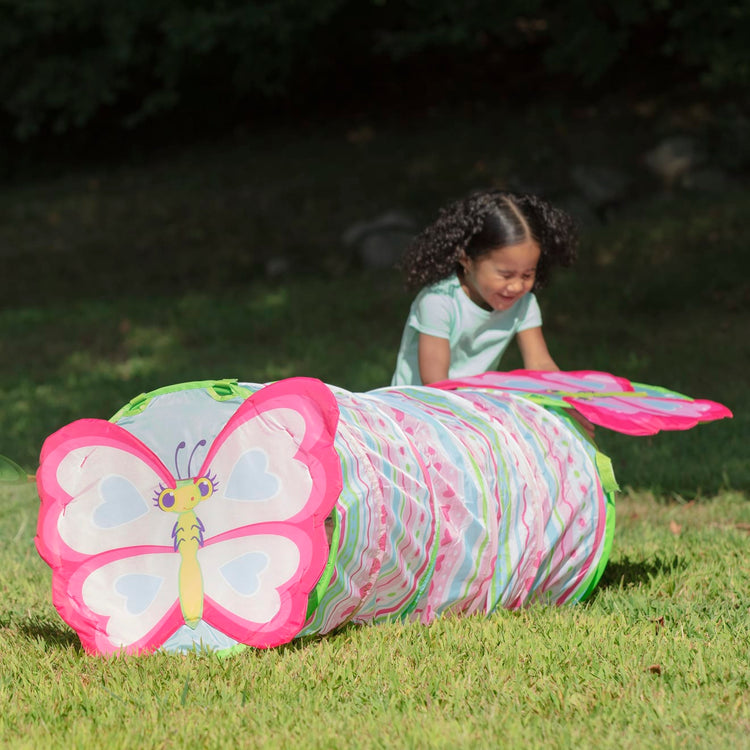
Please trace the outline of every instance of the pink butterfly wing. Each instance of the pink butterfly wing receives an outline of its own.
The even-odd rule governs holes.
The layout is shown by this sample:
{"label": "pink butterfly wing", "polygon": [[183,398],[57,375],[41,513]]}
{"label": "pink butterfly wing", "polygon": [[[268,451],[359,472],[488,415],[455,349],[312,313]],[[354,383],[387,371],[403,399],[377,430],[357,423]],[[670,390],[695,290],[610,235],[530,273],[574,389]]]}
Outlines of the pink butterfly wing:
{"label": "pink butterfly wing", "polygon": [[[100,420],[87,419],[74,422],[50,436],[43,446],[37,480],[41,503],[35,542],[39,553],[52,569],[53,603],[64,620],[79,633],[83,645],[90,652],[113,653],[124,649],[131,652],[155,649],[179,624],[179,605],[174,587],[165,586],[153,593],[148,605],[148,614],[129,635],[122,628],[132,596],[117,589],[128,581],[123,576],[138,576],[148,553],[163,561],[172,558],[180,560],[169,543],[174,520],[153,506],[151,497],[158,486],[173,484],[174,480],[157,456],[139,440],[119,426]],[[118,635],[110,635],[110,621],[113,617]]]}
{"label": "pink butterfly wing", "polygon": [[717,402],[695,399],[670,391],[632,383],[626,379],[606,372],[592,371],[549,372],[541,371],[515,370],[507,372],[488,372],[475,376],[438,382],[432,386],[446,390],[455,390],[463,388],[495,388],[524,395],[541,394],[551,403],[572,406],[592,423],[629,435],[651,435],[663,430],[687,430],[700,423],[733,416],[731,411]]}
{"label": "pink butterfly wing", "polygon": [[90,558],[72,571],[62,593],[75,609],[75,617],[66,620],[76,629],[86,652],[109,655],[118,653],[141,654],[156,651],[184,622],[179,600],[178,583],[180,557],[172,547],[132,547],[126,551],[116,550]]}
{"label": "pink butterfly wing", "polygon": [[317,582],[320,572],[315,565],[316,552],[322,545],[305,529],[286,524],[280,529],[278,524],[260,524],[246,536],[226,535],[218,540],[210,540],[198,553],[206,584],[203,619],[236,641],[260,648],[272,647],[289,641],[302,629],[306,616],[308,595]]}
{"label": "pink butterfly wing", "polygon": [[[198,508],[206,528],[207,542],[199,554],[205,582],[204,619],[234,639],[260,648],[288,642],[303,627],[309,595],[324,569],[329,555],[324,524],[342,489],[341,465],[333,444],[338,421],[338,406],[330,390],[318,380],[296,377],[269,385],[243,403],[214,441],[201,468],[201,474],[216,476],[221,484],[215,496]],[[246,573],[265,555],[266,563],[262,573]],[[255,591],[240,591],[244,580],[258,579]],[[235,565],[233,578],[226,572]]]}
{"label": "pink butterfly wing", "polygon": [[693,428],[698,424],[732,416],[732,412],[724,406],[713,401],[665,396],[656,397],[641,395],[636,390],[632,396],[610,396],[586,399],[566,397],[565,401],[572,406],[591,422],[628,435],[639,436],[656,434],[661,430],[685,430]]}

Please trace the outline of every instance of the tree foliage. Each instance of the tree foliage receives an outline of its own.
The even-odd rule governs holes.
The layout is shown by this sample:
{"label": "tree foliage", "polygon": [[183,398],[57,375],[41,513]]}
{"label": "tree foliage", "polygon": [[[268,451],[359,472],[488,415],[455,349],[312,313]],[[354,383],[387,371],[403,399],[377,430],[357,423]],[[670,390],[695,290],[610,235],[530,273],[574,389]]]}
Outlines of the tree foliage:
{"label": "tree foliage", "polygon": [[540,74],[561,74],[578,87],[597,85],[615,71],[643,75],[644,65],[691,74],[707,90],[739,89],[750,86],[750,4],[745,0],[718,3],[713,0],[568,0],[564,3],[547,0],[398,0],[132,0],[117,4],[99,0],[0,0],[0,78],[1,126],[23,139],[41,132],[66,132],[108,118],[128,128],[162,113],[198,106],[207,97],[215,108],[246,102],[270,102],[286,97],[303,98],[309,90],[334,89],[337,75],[384,66],[395,76],[421,58],[446,62],[446,68],[427,69],[431,78],[450,75],[451,65],[467,74],[481,70],[500,73],[516,55]]}

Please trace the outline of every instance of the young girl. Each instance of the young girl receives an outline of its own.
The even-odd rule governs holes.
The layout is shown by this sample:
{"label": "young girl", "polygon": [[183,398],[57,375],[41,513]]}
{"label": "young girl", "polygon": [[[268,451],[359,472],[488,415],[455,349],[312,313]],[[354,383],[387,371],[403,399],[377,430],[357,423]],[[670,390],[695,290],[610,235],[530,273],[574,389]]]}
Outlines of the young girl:
{"label": "young girl", "polygon": [[441,211],[436,221],[425,229],[410,245],[403,263],[409,288],[422,288],[411,307],[402,338],[392,385],[425,385],[446,379],[479,374],[495,368],[513,337],[517,338],[525,369],[559,370],[549,352],[543,335],[540,309],[532,291],[544,286],[553,265],[569,266],[576,257],[577,233],[572,217],[537,196],[494,190],[479,193],[449,205]]}

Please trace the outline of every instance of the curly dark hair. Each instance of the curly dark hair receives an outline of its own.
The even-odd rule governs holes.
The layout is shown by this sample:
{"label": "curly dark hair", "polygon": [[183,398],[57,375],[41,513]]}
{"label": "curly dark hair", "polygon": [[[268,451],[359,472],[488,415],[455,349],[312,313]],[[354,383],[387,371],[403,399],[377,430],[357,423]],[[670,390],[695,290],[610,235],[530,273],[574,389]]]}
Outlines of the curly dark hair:
{"label": "curly dark hair", "polygon": [[530,238],[538,243],[541,253],[536,272],[534,289],[539,289],[547,282],[551,268],[555,265],[568,266],[575,260],[578,242],[578,231],[575,221],[567,214],[536,195],[497,190],[476,193],[448,205],[440,211],[436,221],[424,229],[410,244],[400,265],[406,274],[406,285],[413,290],[443,280],[460,269],[459,259],[464,252],[470,259],[477,259],[496,249],[520,243]]}

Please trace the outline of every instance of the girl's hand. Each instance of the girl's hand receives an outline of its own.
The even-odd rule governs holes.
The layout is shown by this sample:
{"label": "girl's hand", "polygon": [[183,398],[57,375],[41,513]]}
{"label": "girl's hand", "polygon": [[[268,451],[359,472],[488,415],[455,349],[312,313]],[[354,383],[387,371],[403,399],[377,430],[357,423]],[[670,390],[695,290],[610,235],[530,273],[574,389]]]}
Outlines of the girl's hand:
{"label": "girl's hand", "polygon": [[592,441],[594,441],[595,425],[577,411],[572,409],[567,412],[583,429]]}
{"label": "girl's hand", "polygon": [[[550,355],[540,326],[517,333],[517,338],[525,368],[530,370],[559,371],[559,368]],[[592,441],[594,440],[595,427],[588,419],[575,410],[568,410],[568,414],[577,422]]]}
{"label": "girl's hand", "polygon": [[559,371],[559,368],[551,356],[547,347],[542,330],[541,326],[524,330],[518,333],[516,337],[522,357],[525,369],[529,370],[546,371]]}

